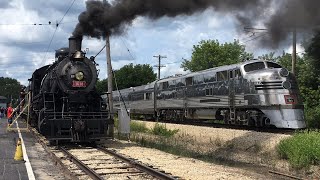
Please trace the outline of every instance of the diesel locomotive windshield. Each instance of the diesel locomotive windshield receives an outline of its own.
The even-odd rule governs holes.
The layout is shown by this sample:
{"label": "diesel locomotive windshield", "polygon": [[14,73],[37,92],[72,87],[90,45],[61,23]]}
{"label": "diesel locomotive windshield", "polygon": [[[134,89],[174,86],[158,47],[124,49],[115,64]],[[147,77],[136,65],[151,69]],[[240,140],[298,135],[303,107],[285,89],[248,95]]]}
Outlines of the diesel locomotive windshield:
{"label": "diesel locomotive windshield", "polygon": [[[244,66],[244,70],[247,72],[255,71],[258,70],[265,69],[266,67],[264,62],[254,62],[256,63],[251,63]],[[267,66],[267,68],[271,68],[269,69],[278,68],[283,68],[280,65],[272,62],[266,62]]]}

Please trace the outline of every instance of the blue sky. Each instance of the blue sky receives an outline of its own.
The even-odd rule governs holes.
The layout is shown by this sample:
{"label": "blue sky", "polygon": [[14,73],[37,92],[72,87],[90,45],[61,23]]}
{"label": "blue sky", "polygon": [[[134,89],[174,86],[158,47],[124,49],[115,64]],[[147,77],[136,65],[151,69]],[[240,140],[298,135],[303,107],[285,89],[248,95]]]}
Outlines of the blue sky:
{"label": "blue sky", "polygon": [[[192,47],[202,40],[215,39],[222,43],[227,42],[232,42],[235,38],[245,45],[248,52],[254,53],[255,57],[273,51],[279,54],[283,51],[290,51],[291,47],[290,37],[287,41],[282,43],[280,48],[274,49],[267,49],[258,46],[257,40],[247,41],[254,37],[249,37],[253,34],[246,34],[243,30],[244,27],[235,22],[235,19],[232,14],[223,14],[215,12],[212,8],[205,11],[189,16],[179,16],[175,18],[164,17],[155,21],[144,17],[139,17],[133,21],[132,25],[128,27],[126,33],[120,36],[111,37],[111,53],[113,69],[119,69],[123,66],[130,63],[137,64],[149,64],[152,66],[157,65],[157,59],[152,56],[157,55],[164,55],[168,57],[161,62],[167,67],[161,68],[161,77],[164,77],[176,74],[186,73],[180,67],[183,58],[190,59],[192,52]],[[14,0],[5,2],[1,1],[0,4],[1,17],[0,22],[0,76],[14,78],[23,84],[27,86],[27,81],[31,76],[33,71],[41,67],[54,61],[54,51],[60,48],[68,46],[68,39],[71,35],[77,23],[79,14],[85,10],[85,0],[76,0],[66,15],[64,15],[71,4],[73,0],[60,1],[50,0]],[[96,55],[103,46],[105,42],[102,40],[86,37],[84,37],[82,49],[89,49],[88,56]],[[99,78],[103,79],[107,77],[106,69],[105,50],[96,58],[100,71]],[[35,23],[48,24],[49,20],[52,25],[31,25]],[[56,23],[61,21],[61,23],[56,29]],[[304,51],[300,46],[297,51]],[[155,67],[154,72],[158,72]]]}

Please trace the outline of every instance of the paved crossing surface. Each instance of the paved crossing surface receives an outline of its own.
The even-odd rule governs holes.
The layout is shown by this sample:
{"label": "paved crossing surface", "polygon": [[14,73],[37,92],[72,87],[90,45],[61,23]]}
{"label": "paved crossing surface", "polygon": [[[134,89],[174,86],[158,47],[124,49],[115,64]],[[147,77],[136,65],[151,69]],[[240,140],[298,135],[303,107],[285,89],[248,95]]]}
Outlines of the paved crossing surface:
{"label": "paved crossing surface", "polygon": [[0,179],[7,180],[14,180],[16,179],[27,180],[28,178],[26,167],[24,161],[16,161],[13,159],[15,154],[16,148],[16,143],[19,137],[18,133],[14,131],[12,132],[8,132],[6,131],[7,125],[7,121],[5,118],[1,118],[3,119],[0,119]]}
{"label": "paved crossing surface", "polygon": [[[35,139],[30,133],[25,131],[21,131],[22,136],[26,151],[24,155],[26,161],[26,155],[28,156],[29,163],[24,161],[15,161],[14,157],[16,149],[16,143],[19,137],[19,133],[16,131],[7,131],[7,120],[4,118],[0,120],[0,180],[38,180],[60,180],[69,179],[64,176],[63,171],[52,162],[48,155],[43,148]],[[24,121],[19,119],[18,122],[20,128],[25,128],[26,124]],[[13,128],[17,127],[14,124]]]}

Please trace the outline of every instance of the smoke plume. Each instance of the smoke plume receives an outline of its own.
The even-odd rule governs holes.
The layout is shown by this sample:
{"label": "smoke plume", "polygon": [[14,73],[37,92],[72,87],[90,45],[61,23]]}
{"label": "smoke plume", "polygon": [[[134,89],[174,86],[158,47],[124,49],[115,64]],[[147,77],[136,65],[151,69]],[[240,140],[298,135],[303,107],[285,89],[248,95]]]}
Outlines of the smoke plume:
{"label": "smoke plume", "polygon": [[181,15],[190,15],[211,8],[216,12],[233,15],[242,28],[245,26],[252,26],[262,21],[268,31],[269,37],[262,40],[267,41],[266,45],[271,46],[275,46],[287,38],[293,28],[297,28],[297,31],[301,30],[310,30],[320,23],[320,11],[316,10],[319,7],[320,1],[314,0],[291,0],[275,1],[276,9],[274,13],[269,13],[273,1],[269,0],[115,0],[110,3],[106,1],[88,0],[86,3],[86,11],[81,13],[78,17],[79,21],[73,33],[74,36],[89,36],[99,38],[103,37],[107,34],[112,35],[119,35],[126,31],[126,28],[130,26],[133,20],[139,16],[144,16],[154,20],[165,16],[174,17]]}

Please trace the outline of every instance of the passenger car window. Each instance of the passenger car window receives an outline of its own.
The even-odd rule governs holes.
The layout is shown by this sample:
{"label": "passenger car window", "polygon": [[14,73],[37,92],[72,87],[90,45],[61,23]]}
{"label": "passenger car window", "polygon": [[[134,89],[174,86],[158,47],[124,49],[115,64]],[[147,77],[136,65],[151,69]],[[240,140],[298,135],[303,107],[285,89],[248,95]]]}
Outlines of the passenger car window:
{"label": "passenger car window", "polygon": [[202,75],[196,75],[198,76],[194,76],[193,80],[193,84],[202,84],[204,81],[204,76]]}
{"label": "passenger car window", "polygon": [[212,72],[204,74],[204,81],[207,82],[212,82],[216,81],[216,73],[215,72]]}
{"label": "passenger car window", "polygon": [[186,78],[186,85],[188,86],[193,85],[193,77],[190,77]]}
{"label": "passenger car window", "polygon": [[226,71],[221,71],[223,72],[218,72],[217,75],[217,81],[226,81],[228,78],[228,72]]}
{"label": "passenger car window", "polygon": [[256,71],[256,70],[265,69],[265,65],[264,62],[257,62],[249,64],[248,64],[244,66],[244,70],[247,72]]}

